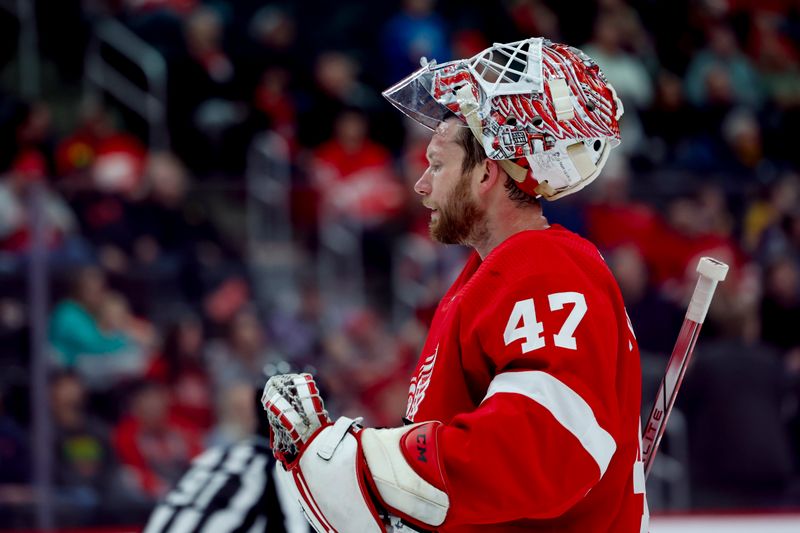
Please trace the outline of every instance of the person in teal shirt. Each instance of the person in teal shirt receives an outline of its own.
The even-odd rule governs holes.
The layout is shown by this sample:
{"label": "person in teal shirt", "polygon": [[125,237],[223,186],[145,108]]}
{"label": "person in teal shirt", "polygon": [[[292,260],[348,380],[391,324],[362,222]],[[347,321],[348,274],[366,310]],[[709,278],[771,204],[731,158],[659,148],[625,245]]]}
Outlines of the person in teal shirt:
{"label": "person in teal shirt", "polygon": [[133,347],[133,340],[122,331],[104,331],[100,326],[97,318],[107,292],[105,278],[101,270],[94,267],[88,267],[78,272],[73,283],[72,295],[58,304],[52,312],[49,327],[49,341],[60,364],[67,367],[74,367],[79,356],[88,355],[102,356],[127,351]]}

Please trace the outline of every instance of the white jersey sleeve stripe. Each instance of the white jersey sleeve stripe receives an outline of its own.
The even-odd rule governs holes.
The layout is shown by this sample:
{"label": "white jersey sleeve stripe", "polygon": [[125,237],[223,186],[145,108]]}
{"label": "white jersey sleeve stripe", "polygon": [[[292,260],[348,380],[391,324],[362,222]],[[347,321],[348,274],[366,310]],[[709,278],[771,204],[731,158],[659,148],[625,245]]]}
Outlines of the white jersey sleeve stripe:
{"label": "white jersey sleeve stripe", "polygon": [[555,377],[541,371],[505,372],[496,376],[490,384],[484,401],[495,394],[502,393],[518,394],[529,398],[547,409],[562,426],[574,435],[598,465],[602,478],[616,449],[616,444],[612,436],[600,426],[590,406],[581,396]]}
{"label": "white jersey sleeve stripe", "polygon": [[143,533],[162,533],[166,525],[175,513],[175,509],[173,507],[163,506],[158,506],[149,519],[145,529],[144,528]]}

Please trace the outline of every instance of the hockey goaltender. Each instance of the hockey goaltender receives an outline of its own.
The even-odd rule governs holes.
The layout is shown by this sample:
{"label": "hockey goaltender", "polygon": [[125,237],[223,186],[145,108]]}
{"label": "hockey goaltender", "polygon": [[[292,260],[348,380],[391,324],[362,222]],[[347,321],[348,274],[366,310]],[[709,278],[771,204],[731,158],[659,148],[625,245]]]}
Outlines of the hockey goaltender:
{"label": "hockey goaltender", "polygon": [[266,384],[263,401],[270,417],[273,450],[309,521],[317,530],[361,533],[409,530],[461,533],[484,532],[647,532],[648,524],[640,441],[640,364],[637,344],[616,282],[594,245],[544,218],[540,202],[556,200],[583,188],[598,176],[612,148],[618,145],[622,104],[594,61],[577,49],[538,38],[497,45],[467,60],[427,64],[383,93],[398,109],[434,131],[427,152],[429,166],[414,187],[431,212],[430,233],[437,241],[467,245],[474,250],[463,271],[439,304],[410,387],[405,427],[372,430],[349,418],[329,419],[312,377],[307,374],[276,375]]}

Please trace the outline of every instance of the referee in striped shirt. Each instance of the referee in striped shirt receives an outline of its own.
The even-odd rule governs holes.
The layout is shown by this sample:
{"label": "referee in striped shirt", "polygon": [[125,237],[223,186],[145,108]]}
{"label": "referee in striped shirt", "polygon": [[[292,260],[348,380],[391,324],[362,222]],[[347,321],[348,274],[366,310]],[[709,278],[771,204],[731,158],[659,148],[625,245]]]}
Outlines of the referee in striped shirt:
{"label": "referee in striped shirt", "polygon": [[210,448],[194,460],[190,468],[153,511],[143,533],[310,533],[310,528],[290,488],[281,483],[275,472],[276,464],[268,442],[269,427],[266,415],[260,403],[260,389],[255,396],[259,423],[256,435],[232,445]]}

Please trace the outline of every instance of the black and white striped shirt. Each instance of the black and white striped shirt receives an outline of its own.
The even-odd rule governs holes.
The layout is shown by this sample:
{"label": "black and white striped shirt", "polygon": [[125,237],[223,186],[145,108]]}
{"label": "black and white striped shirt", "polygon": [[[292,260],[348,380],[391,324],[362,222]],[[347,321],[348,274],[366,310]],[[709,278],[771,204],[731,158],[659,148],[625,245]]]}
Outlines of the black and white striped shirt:
{"label": "black and white striped shirt", "polygon": [[178,483],[157,506],[151,515],[143,533],[308,533],[310,529],[295,498],[283,487],[275,474],[276,465],[267,441],[258,436],[230,446],[210,448],[194,460],[191,466]]}

